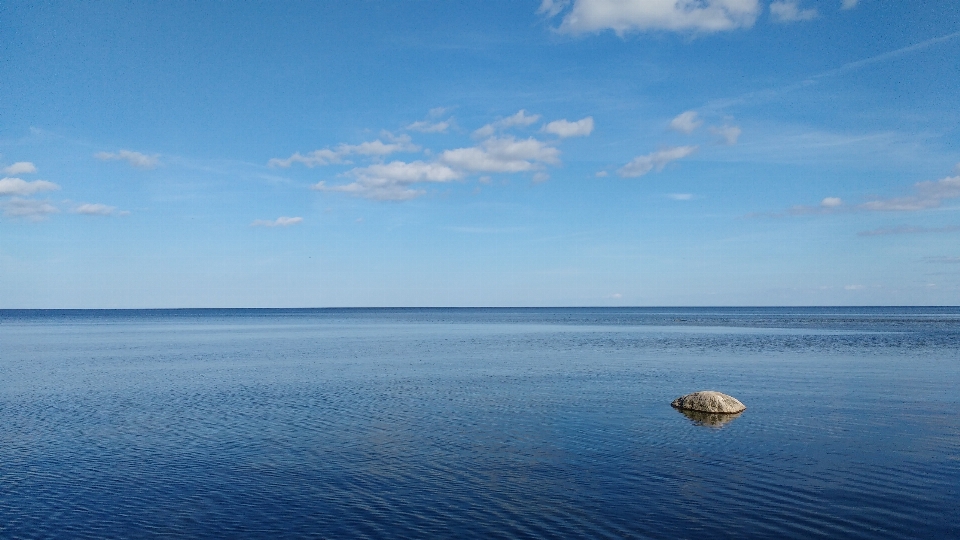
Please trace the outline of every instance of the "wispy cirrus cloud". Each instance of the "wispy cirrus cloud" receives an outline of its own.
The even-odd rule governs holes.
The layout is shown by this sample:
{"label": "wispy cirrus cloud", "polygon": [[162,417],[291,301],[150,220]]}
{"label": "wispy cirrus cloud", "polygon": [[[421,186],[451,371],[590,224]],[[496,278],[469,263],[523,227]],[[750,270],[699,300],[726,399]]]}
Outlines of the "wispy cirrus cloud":
{"label": "wispy cirrus cloud", "polygon": [[416,152],[420,150],[419,146],[413,144],[409,135],[402,135],[394,136],[388,133],[384,133],[382,138],[387,138],[387,143],[380,139],[369,141],[354,145],[346,144],[341,144],[333,148],[327,148],[315,150],[304,155],[297,152],[286,158],[274,158],[269,160],[268,165],[272,167],[279,167],[286,168],[295,163],[300,163],[310,168],[320,166],[345,163],[345,158],[352,155],[371,157],[381,157],[400,152]]}
{"label": "wispy cirrus cloud", "polygon": [[545,125],[542,129],[543,132],[555,135],[561,138],[589,136],[594,128],[594,121],[592,117],[587,117],[580,120],[572,122],[565,119],[553,121]]}
{"label": "wispy cirrus cloud", "polygon": [[960,232],[960,225],[956,226],[932,227],[923,227],[917,226],[904,225],[895,227],[881,228],[858,232],[858,236],[885,236],[890,235],[913,234],[944,233]]}
{"label": "wispy cirrus cloud", "polygon": [[446,132],[451,125],[451,120],[434,121],[424,120],[414,122],[408,125],[405,129],[423,133],[441,133]]}
{"label": "wispy cirrus cloud", "polygon": [[93,156],[102,161],[125,161],[132,166],[144,169],[151,169],[156,167],[159,163],[159,154],[147,155],[139,152],[127,150],[121,150],[117,152],[98,152]]}
{"label": "wispy cirrus cloud", "polygon": [[274,220],[263,220],[259,219],[255,220],[251,223],[251,226],[256,227],[286,227],[302,223],[303,219],[302,217],[293,217],[281,216]]}
{"label": "wispy cirrus cloud", "polygon": [[919,211],[939,207],[944,200],[960,197],[960,175],[941,179],[936,181],[929,181],[919,182],[914,185],[915,194],[910,196],[887,198],[880,198],[861,204],[860,209],[875,211]]}
{"label": "wispy cirrus cloud", "polygon": [[43,180],[27,181],[17,178],[6,177],[0,180],[0,196],[26,196],[41,192],[59,190],[60,186],[55,183]]}
{"label": "wispy cirrus cloud", "polygon": [[37,172],[36,166],[31,162],[16,162],[2,169],[3,174],[11,175],[28,174],[32,174]]}
{"label": "wispy cirrus cloud", "polygon": [[960,256],[932,256],[923,258],[925,262],[933,263],[954,264],[960,264]]}
{"label": "wispy cirrus cloud", "polygon": [[[796,205],[781,213],[767,213],[751,214],[747,217],[768,217],[814,215],[819,214],[833,214],[845,212],[916,212],[940,207],[945,200],[960,198],[960,175],[956,176],[946,177],[936,181],[925,181],[914,184],[914,194],[900,197],[876,198],[860,204],[848,205],[839,197],[824,197],[818,206]],[[881,229],[859,233],[866,236],[884,234],[895,234],[919,232],[947,232],[940,229],[927,229],[904,226],[892,229]]]}
{"label": "wispy cirrus cloud", "polygon": [[706,33],[732,30],[752,27],[762,9],[758,0],[572,0],[543,0],[538,11],[550,19],[565,12],[557,30],[562,33],[579,34],[612,30],[620,36],[632,31],[654,31],[659,30]]}
{"label": "wispy cirrus cloud", "polygon": [[616,171],[618,175],[625,178],[639,177],[653,171],[660,171],[670,162],[684,158],[692,154],[697,150],[698,146],[681,146],[668,148],[644,155],[636,157]]}
{"label": "wispy cirrus cloud", "polygon": [[77,214],[89,216],[122,216],[129,215],[130,211],[120,211],[117,207],[99,203],[85,203],[79,205],[72,211]]}
{"label": "wispy cirrus cloud", "polygon": [[23,218],[32,221],[40,221],[52,214],[59,213],[59,209],[48,201],[29,199],[25,199],[18,197],[13,197],[12,199],[3,201],[0,205],[5,216],[17,218]]}
{"label": "wispy cirrus cloud", "polygon": [[496,132],[518,126],[525,127],[537,122],[542,117],[538,114],[527,114],[525,110],[519,110],[516,114],[485,125],[474,131],[473,135],[477,138],[485,138],[493,136]]}
{"label": "wispy cirrus cloud", "polygon": [[405,129],[409,131],[414,131],[422,133],[444,133],[452,126],[454,122],[452,117],[445,119],[440,119],[449,109],[445,107],[438,107],[430,110],[428,114],[427,119],[410,123]]}

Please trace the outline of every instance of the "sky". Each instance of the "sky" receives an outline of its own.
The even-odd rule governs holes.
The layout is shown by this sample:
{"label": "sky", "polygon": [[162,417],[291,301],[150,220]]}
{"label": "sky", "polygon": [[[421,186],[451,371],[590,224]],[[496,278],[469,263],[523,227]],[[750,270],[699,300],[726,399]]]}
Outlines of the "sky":
{"label": "sky", "polygon": [[956,305],[960,303],[960,6],[953,0],[898,2],[870,0],[605,0],[221,2],[8,2],[0,3],[0,308],[167,308],[190,307]]}

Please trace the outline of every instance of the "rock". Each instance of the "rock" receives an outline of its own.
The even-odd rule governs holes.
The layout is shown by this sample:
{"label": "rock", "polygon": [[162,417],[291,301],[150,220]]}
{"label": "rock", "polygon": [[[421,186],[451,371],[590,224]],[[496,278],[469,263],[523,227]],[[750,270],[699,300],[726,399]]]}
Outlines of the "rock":
{"label": "rock", "polygon": [[739,413],[747,409],[740,401],[728,395],[714,391],[699,391],[678,398],[671,403],[672,406],[678,409],[720,414],[732,414]]}

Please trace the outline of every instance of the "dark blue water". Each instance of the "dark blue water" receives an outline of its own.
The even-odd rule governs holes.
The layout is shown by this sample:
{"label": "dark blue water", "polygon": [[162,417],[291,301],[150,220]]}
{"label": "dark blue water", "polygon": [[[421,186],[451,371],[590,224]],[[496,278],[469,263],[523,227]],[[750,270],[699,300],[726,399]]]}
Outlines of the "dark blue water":
{"label": "dark blue water", "polygon": [[[0,311],[0,538],[288,537],[325,538],[646,538],[747,537],[958,538],[960,530],[960,308],[940,308],[782,309],[645,309]],[[704,389],[720,390],[739,398],[749,409],[726,422],[685,416],[668,405],[681,394]]]}

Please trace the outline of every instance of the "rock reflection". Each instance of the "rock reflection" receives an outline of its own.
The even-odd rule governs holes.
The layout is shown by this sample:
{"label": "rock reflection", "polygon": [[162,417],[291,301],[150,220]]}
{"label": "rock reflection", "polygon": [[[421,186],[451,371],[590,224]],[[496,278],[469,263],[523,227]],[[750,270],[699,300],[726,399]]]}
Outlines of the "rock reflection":
{"label": "rock reflection", "polygon": [[681,409],[676,409],[682,414],[692,421],[696,425],[719,429],[728,424],[744,413],[713,413]]}

